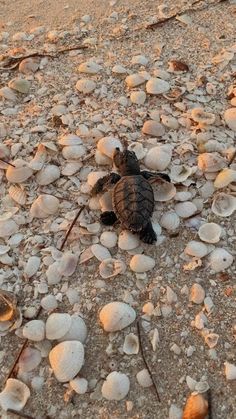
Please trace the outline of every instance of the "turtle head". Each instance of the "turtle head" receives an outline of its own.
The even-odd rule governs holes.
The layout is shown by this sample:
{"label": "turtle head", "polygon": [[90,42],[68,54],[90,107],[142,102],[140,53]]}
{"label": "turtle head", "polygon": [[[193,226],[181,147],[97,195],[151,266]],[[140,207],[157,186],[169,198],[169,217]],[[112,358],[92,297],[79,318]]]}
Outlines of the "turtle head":
{"label": "turtle head", "polygon": [[140,169],[138,160],[135,153],[134,152],[127,149],[127,148],[123,151],[122,151],[117,147],[114,152],[113,157],[113,161],[115,165],[119,171],[122,176],[135,175],[141,174],[140,173]]}

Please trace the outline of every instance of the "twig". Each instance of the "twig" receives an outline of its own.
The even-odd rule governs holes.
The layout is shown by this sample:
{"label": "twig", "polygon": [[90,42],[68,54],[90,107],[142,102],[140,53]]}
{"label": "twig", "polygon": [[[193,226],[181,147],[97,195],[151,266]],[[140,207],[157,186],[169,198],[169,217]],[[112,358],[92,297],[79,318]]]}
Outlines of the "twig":
{"label": "twig", "polygon": [[8,162],[1,158],[0,157],[0,161],[2,161],[4,163],[13,167],[15,167],[15,165],[11,164],[13,163]]}
{"label": "twig", "polygon": [[229,161],[228,166],[229,167],[233,162],[236,157],[236,150],[235,150]]}
{"label": "twig", "polygon": [[161,401],[157,387],[155,380],[155,379],[146,359],[145,356],[144,350],[142,342],[141,325],[141,321],[139,320],[138,319],[137,323],[138,339],[139,337],[140,348],[141,354],[145,365],[148,371],[154,386],[157,397],[159,402],[161,402]]}
{"label": "twig", "polygon": [[73,227],[81,213],[84,210],[85,206],[86,205],[83,205],[78,212],[76,216],[72,222],[70,226],[62,243],[59,249],[61,251],[62,251],[69,235]]}
{"label": "twig", "polygon": [[28,419],[34,419],[33,416],[29,415],[19,411],[17,411],[13,409],[9,409],[11,408],[7,409],[7,413],[8,412],[12,413],[20,417]]}
{"label": "twig", "polygon": [[210,387],[207,392],[208,409],[208,419],[213,419],[212,412],[212,395]]}

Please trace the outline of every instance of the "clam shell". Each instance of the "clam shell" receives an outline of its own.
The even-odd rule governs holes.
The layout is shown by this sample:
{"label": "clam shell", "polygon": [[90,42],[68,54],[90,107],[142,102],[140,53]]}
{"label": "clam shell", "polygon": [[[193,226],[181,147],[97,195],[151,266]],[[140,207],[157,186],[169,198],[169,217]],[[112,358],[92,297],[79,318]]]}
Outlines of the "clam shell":
{"label": "clam shell", "polygon": [[20,205],[24,205],[26,202],[26,198],[27,196],[25,190],[20,187],[16,185],[11,185],[8,191],[9,194],[12,199]]}
{"label": "clam shell", "polygon": [[96,258],[100,261],[111,258],[111,255],[108,249],[103,246],[99,244],[95,244],[91,246],[91,251]]}
{"label": "clam shell", "polygon": [[176,204],[175,206],[175,210],[178,216],[182,218],[189,218],[197,212],[197,208],[196,205],[189,201],[184,201],[186,202],[181,202]]}
{"label": "clam shell", "polygon": [[183,419],[206,419],[208,412],[208,403],[202,394],[198,394],[194,395],[191,395],[187,400],[184,410],[183,415]]}
{"label": "clam shell", "polygon": [[228,194],[223,193],[219,193],[214,197],[211,209],[212,209],[213,213],[221,217],[227,217],[233,214],[233,213],[236,209],[236,197],[233,196]]}
{"label": "clam shell", "polygon": [[26,384],[25,384],[19,380],[11,378],[10,377],[7,381],[5,386],[3,390],[0,394],[0,404],[2,408],[6,411],[9,409],[12,409],[18,411],[22,410],[30,396],[30,391]]}
{"label": "clam shell", "polygon": [[70,315],[66,313],[52,313],[48,318],[46,322],[46,338],[50,340],[54,340],[62,338],[69,330],[71,326],[72,320]]}
{"label": "clam shell", "polygon": [[103,69],[102,68],[100,65],[93,61],[86,61],[88,62],[81,63],[78,68],[78,70],[80,73],[95,74],[96,74]]}
{"label": "clam shell", "polygon": [[64,341],[55,346],[49,353],[49,358],[50,364],[56,377],[59,382],[67,382],[73,379],[77,375],[81,368],[84,362],[84,348],[81,342],[77,341]]}
{"label": "clam shell", "polygon": [[107,191],[99,198],[99,202],[100,208],[102,212],[107,211],[113,211],[112,195],[112,191]]}
{"label": "clam shell", "polygon": [[123,150],[123,147],[119,139],[116,138],[111,136],[107,136],[100,139],[97,144],[97,149],[103,154],[112,159],[115,148],[118,147],[121,149],[119,150]]}
{"label": "clam shell", "polygon": [[134,142],[136,143],[131,143],[128,147],[129,150],[135,152],[135,154],[138,160],[140,160],[144,158],[146,154],[146,148],[145,150],[142,143]]}
{"label": "clam shell", "polygon": [[142,133],[143,133],[152,137],[161,137],[165,134],[165,130],[164,126],[160,123],[154,120],[148,120],[146,121],[145,121],[143,126],[142,129]]}
{"label": "clam shell", "polygon": [[160,225],[164,228],[168,230],[174,230],[178,228],[180,223],[180,219],[178,215],[173,211],[169,211],[164,214],[163,215],[160,220]]}
{"label": "clam shell", "polygon": [[98,165],[111,165],[112,161],[109,157],[102,153],[97,149],[95,153],[95,160]]}
{"label": "clam shell", "polygon": [[6,238],[11,236],[16,233],[19,229],[19,227],[15,222],[14,220],[10,219],[5,221],[0,221],[0,237],[2,238]]}
{"label": "clam shell", "polygon": [[211,113],[205,112],[203,108],[194,108],[191,113],[191,117],[194,121],[204,125],[212,125],[215,121],[215,115]]}
{"label": "clam shell", "polygon": [[199,227],[198,235],[202,241],[213,244],[219,242],[222,230],[220,226],[218,224],[214,223],[206,223]]}
{"label": "clam shell", "polygon": [[185,181],[188,177],[192,175],[193,171],[193,169],[188,166],[184,165],[175,165],[171,167],[170,175],[171,181],[177,183],[181,183]]}
{"label": "clam shell", "polygon": [[233,262],[234,259],[232,255],[224,249],[222,248],[218,248],[214,250],[210,253],[209,260],[211,269],[215,272],[219,272],[223,271],[229,267],[230,267]]}
{"label": "clam shell", "polygon": [[70,162],[66,163],[66,164],[62,169],[61,173],[65,176],[70,176],[76,173],[81,169],[82,165],[80,162],[73,161],[75,162]]}
{"label": "clam shell", "polygon": [[106,378],[105,382],[103,383],[101,391],[102,391],[102,396],[108,400],[114,400],[118,401],[123,399],[128,394],[130,387],[130,383],[129,379],[126,375],[116,371],[112,371]]}
{"label": "clam shell", "polygon": [[135,104],[142,105],[143,105],[146,99],[146,93],[144,91],[140,90],[141,91],[135,91],[131,92],[130,97],[131,102]]}
{"label": "clam shell", "polygon": [[58,304],[56,299],[54,295],[50,295],[50,294],[42,298],[41,303],[42,308],[47,311],[53,310],[57,308]]}
{"label": "clam shell", "polygon": [[27,339],[38,342],[44,340],[45,336],[45,325],[43,321],[41,320],[32,320],[30,321],[24,325],[23,330],[23,336]]}
{"label": "clam shell", "polygon": [[205,244],[198,241],[192,240],[187,245],[184,251],[187,255],[193,256],[196,257],[201,258],[207,255],[208,251],[208,249],[206,245]]}
{"label": "clam shell", "polygon": [[31,168],[27,166],[25,166],[13,167],[9,165],[6,172],[6,176],[7,180],[11,183],[20,183],[24,182],[29,178],[32,176],[33,172]]}
{"label": "clam shell", "polygon": [[99,266],[99,272],[102,278],[106,279],[114,277],[125,272],[126,268],[126,266],[124,262],[120,260],[111,258],[109,258],[104,260],[103,260]]}
{"label": "clam shell", "polygon": [[166,146],[158,146],[151,148],[146,155],[144,162],[147,167],[154,170],[159,170],[161,171],[166,169],[170,163],[172,155],[172,152],[170,147]]}
{"label": "clam shell", "polygon": [[108,231],[106,231],[102,233],[100,237],[100,241],[103,246],[107,248],[112,248],[116,246],[117,242],[117,234],[114,232]]}
{"label": "clam shell", "polygon": [[63,146],[75,146],[83,144],[82,139],[76,135],[74,134],[67,134],[58,139],[59,144]]}
{"label": "clam shell", "polygon": [[147,93],[154,95],[157,95],[165,93],[169,91],[170,87],[169,83],[166,81],[159,78],[151,78],[146,84],[146,89]]}
{"label": "clam shell", "polygon": [[122,230],[119,235],[118,242],[118,247],[123,250],[132,250],[139,246],[140,241],[137,235],[134,234],[127,230]]}
{"label": "clam shell", "polygon": [[54,285],[59,283],[62,277],[62,275],[60,271],[60,266],[59,261],[55,261],[55,262],[51,264],[48,268],[46,272],[46,275],[48,282],[49,285]]}
{"label": "clam shell", "polygon": [[131,88],[136,87],[144,83],[147,80],[140,74],[137,73],[130,75],[126,77],[125,81],[128,87]]}
{"label": "clam shell", "polygon": [[4,290],[0,290],[0,322],[3,322],[11,320],[14,317],[16,308],[17,302],[16,296],[12,293]]}
{"label": "clam shell", "polygon": [[225,167],[226,163],[225,161],[218,153],[215,152],[211,153],[203,153],[198,156],[198,168],[203,172],[207,172],[214,173],[219,171]]}
{"label": "clam shell", "polygon": [[96,84],[93,80],[87,79],[82,79],[78,81],[77,81],[76,85],[76,89],[81,93],[86,94],[92,93],[95,89],[96,88]]}
{"label": "clam shell", "polygon": [[131,333],[125,337],[123,348],[124,353],[128,355],[138,354],[139,350],[139,340],[137,336],[135,334]]}
{"label": "clam shell", "polygon": [[57,165],[48,165],[44,167],[39,171],[38,172],[36,176],[36,180],[38,184],[44,186],[48,185],[52,183],[59,178],[60,178],[60,171]]}
{"label": "clam shell", "polygon": [[87,177],[87,182],[89,186],[93,187],[98,180],[108,174],[107,173],[106,171],[95,171],[90,173],[89,173]]}
{"label": "clam shell", "polygon": [[225,371],[226,379],[229,380],[236,380],[236,365],[232,364],[228,362],[226,362],[224,363],[225,367]]}
{"label": "clam shell", "polygon": [[71,325],[69,329],[66,334],[59,339],[58,339],[60,342],[65,341],[77,340],[81,342],[82,343],[84,343],[87,337],[87,329],[86,325],[84,321],[79,315],[75,314],[74,313],[71,317]]}
{"label": "clam shell", "polygon": [[72,276],[75,271],[77,266],[78,260],[78,255],[73,254],[70,252],[66,252],[58,262],[58,267],[59,273],[63,276]]}
{"label": "clam shell", "polygon": [[31,169],[36,171],[41,170],[43,166],[46,161],[47,155],[47,151],[45,145],[41,144],[39,144],[35,155],[33,159],[30,161],[29,166]]}
{"label": "clam shell", "polygon": [[136,376],[138,382],[140,386],[144,387],[145,388],[152,386],[153,384],[152,380],[149,373],[147,369],[142,369],[144,370],[139,371]]}
{"label": "clam shell", "polygon": [[203,300],[204,302],[205,295],[205,291],[201,285],[197,283],[196,283],[191,287],[190,296],[190,301],[191,301],[196,304],[202,304]]}
{"label": "clam shell", "polygon": [[215,180],[214,185],[215,188],[223,188],[229,185],[230,183],[235,182],[236,182],[236,170],[225,168],[218,174]]}
{"label": "clam shell", "polygon": [[62,153],[63,157],[67,160],[74,160],[79,159],[86,154],[86,148],[82,145],[74,145],[72,146],[65,146],[62,151]]}
{"label": "clam shell", "polygon": [[154,268],[155,264],[155,259],[149,256],[148,256],[141,254],[137,254],[133,256],[130,262],[130,266],[131,270],[137,273],[141,273],[146,272]]}
{"label": "clam shell", "polygon": [[35,275],[39,268],[41,261],[41,259],[40,258],[36,256],[33,256],[29,258],[26,265],[24,269],[24,273],[27,278],[31,278],[34,274]]}
{"label": "clam shell", "polygon": [[121,330],[125,328],[131,324],[135,320],[136,316],[134,309],[127,304],[122,302],[112,302],[105,305],[102,309],[99,314],[99,318],[105,331],[109,332],[113,332]]}
{"label": "clam shell", "polygon": [[59,205],[59,200],[55,197],[51,195],[45,194],[41,195],[39,195],[39,196],[33,203],[30,210],[30,214],[35,218],[45,218],[56,213],[58,209]]}
{"label": "clam shell", "polygon": [[71,379],[70,384],[69,382],[71,388],[78,394],[85,394],[88,388],[88,381],[86,379],[79,377],[77,377],[72,380]]}
{"label": "clam shell", "polygon": [[29,372],[33,370],[38,367],[41,362],[42,358],[41,353],[38,349],[35,349],[30,347],[26,347],[23,351],[19,359],[19,371],[20,373]]}
{"label": "clam shell", "polygon": [[165,202],[170,200],[174,197],[176,193],[176,189],[174,185],[171,183],[160,178],[155,180],[149,182],[153,185],[152,186],[154,194],[154,200],[157,202]]}

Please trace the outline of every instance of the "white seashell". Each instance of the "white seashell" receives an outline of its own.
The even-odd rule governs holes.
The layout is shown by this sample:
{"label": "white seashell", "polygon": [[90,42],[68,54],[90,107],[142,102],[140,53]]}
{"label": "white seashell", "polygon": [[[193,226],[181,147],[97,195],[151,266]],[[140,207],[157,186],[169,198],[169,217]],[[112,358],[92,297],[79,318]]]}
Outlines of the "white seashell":
{"label": "white seashell", "polygon": [[76,255],[70,252],[66,252],[58,262],[58,269],[61,275],[67,277],[73,275],[76,269],[78,261],[78,255]]}
{"label": "white seashell", "polygon": [[78,136],[74,134],[66,134],[59,138],[59,139],[58,143],[63,146],[74,146],[81,145],[83,143],[81,138]]}
{"label": "white seashell", "polygon": [[144,83],[147,80],[140,74],[136,73],[131,75],[130,75],[126,77],[125,81],[127,85],[129,88],[133,88],[138,86]]}
{"label": "white seashell", "polygon": [[67,160],[74,160],[79,159],[83,156],[84,156],[86,152],[86,148],[82,145],[74,145],[72,146],[65,146],[62,151],[62,153],[63,157]]}
{"label": "white seashell", "polygon": [[175,200],[178,201],[183,202],[191,199],[192,197],[192,196],[191,192],[187,191],[180,191],[182,192],[177,192],[175,196]]}
{"label": "white seashell", "polygon": [[70,387],[78,394],[85,394],[87,392],[88,386],[88,381],[86,379],[79,377],[77,377],[75,378],[69,382]]}
{"label": "white seashell", "polygon": [[211,350],[213,348],[217,345],[219,339],[219,335],[215,333],[211,333],[207,334],[204,338],[205,342]]}
{"label": "white seashell", "polygon": [[41,303],[40,303],[43,309],[47,311],[53,310],[57,308],[58,306],[58,304],[55,296],[53,295],[46,295],[46,296],[42,298]]}
{"label": "white seashell", "polygon": [[147,167],[154,170],[161,170],[161,171],[166,169],[170,163],[172,155],[172,151],[170,147],[166,146],[157,146],[152,148],[148,151],[148,152],[145,158],[144,162]]}
{"label": "white seashell", "polygon": [[197,212],[197,208],[196,205],[189,201],[184,201],[186,202],[181,202],[176,204],[175,206],[175,210],[178,216],[182,218],[189,218]]}
{"label": "white seashell", "polygon": [[236,380],[236,365],[232,364],[228,362],[226,362],[224,363],[225,367],[225,371],[226,379],[229,380]]}
{"label": "white seashell", "polygon": [[137,273],[141,273],[146,272],[154,268],[155,264],[155,259],[154,259],[151,257],[142,254],[138,254],[133,256],[130,262],[130,266],[131,270]]}
{"label": "white seashell", "polygon": [[131,102],[135,104],[142,105],[145,103],[146,97],[146,93],[144,91],[140,90],[141,91],[135,91],[131,92],[130,97]]}
{"label": "white seashell", "polygon": [[23,336],[28,339],[36,342],[44,340],[45,336],[45,325],[43,321],[41,320],[32,320],[25,324],[23,328]]}
{"label": "white seashell", "polygon": [[136,376],[138,382],[140,386],[144,387],[145,388],[152,386],[153,384],[152,380],[149,373],[147,369],[142,369],[144,370],[139,371]]}
{"label": "white seashell", "polygon": [[3,390],[0,394],[0,404],[2,408],[6,411],[9,409],[12,409],[18,411],[22,410],[30,396],[30,391],[26,384],[25,384],[19,380],[11,378],[10,377],[7,381],[5,386]]}
{"label": "white seashell", "polygon": [[207,255],[208,251],[208,249],[206,245],[205,244],[198,241],[192,240],[187,245],[184,251],[187,255],[193,256],[196,257],[201,258]]}
{"label": "white seashell", "polygon": [[222,248],[217,248],[211,252],[209,259],[211,269],[215,272],[219,272],[223,271],[229,267],[230,267],[233,262],[234,259],[232,255],[224,249]]}
{"label": "white seashell", "polygon": [[101,244],[107,248],[112,248],[116,246],[117,242],[117,234],[114,232],[108,231],[106,231],[101,234],[100,239]]}
{"label": "white seashell", "polygon": [[49,354],[49,358],[50,364],[56,377],[59,382],[67,382],[73,379],[77,375],[81,368],[84,362],[84,348],[81,342],[77,341],[66,341],[58,344],[51,350]]}
{"label": "white seashell", "polygon": [[106,259],[111,258],[111,255],[108,249],[107,249],[103,246],[99,244],[95,244],[91,246],[91,251],[94,256],[100,261],[102,261]]}
{"label": "white seashell", "polygon": [[139,350],[139,340],[137,336],[135,334],[131,333],[125,337],[123,348],[124,353],[128,355],[138,354]]}
{"label": "white seashell", "polygon": [[15,222],[15,221],[10,219],[5,221],[0,221],[0,238],[6,238],[11,236],[16,233],[19,229],[19,227]]}
{"label": "white seashell", "polygon": [[31,216],[35,218],[45,218],[56,213],[58,209],[59,205],[59,200],[55,197],[51,195],[45,194],[41,195],[39,195],[39,196],[33,203],[31,207],[30,212]]}
{"label": "white seashell", "polygon": [[190,294],[190,301],[191,301],[196,304],[201,304],[204,300],[205,296],[205,292],[203,288],[200,284],[196,283],[191,287]]}
{"label": "white seashell", "polygon": [[38,172],[36,176],[36,180],[38,184],[44,186],[48,185],[52,183],[59,178],[60,178],[60,171],[57,165],[47,165],[39,171]]}
{"label": "white seashell", "polygon": [[214,197],[211,209],[212,209],[212,212],[218,216],[223,217],[227,217],[233,214],[233,213],[236,209],[236,197],[233,196],[228,194],[223,193],[219,193]]}
{"label": "white seashell", "polygon": [[131,64],[137,64],[145,66],[148,62],[149,61],[145,56],[141,55],[135,55],[137,56],[133,56],[131,60]]}
{"label": "white seashell", "polygon": [[177,130],[179,126],[178,120],[174,117],[167,115],[161,115],[161,121],[163,125],[171,129]]}
{"label": "white seashell", "polygon": [[128,147],[128,148],[130,151],[134,151],[138,160],[140,160],[144,158],[146,154],[146,148],[145,150],[142,144],[143,143],[134,142],[136,143],[131,143]]}
{"label": "white seashell", "polygon": [[194,108],[191,113],[191,117],[194,121],[204,125],[212,125],[215,121],[215,115],[211,113],[205,112],[203,108]]}
{"label": "white seashell", "polygon": [[108,174],[107,173],[106,171],[93,171],[95,172],[90,172],[87,177],[87,182],[89,186],[93,187],[98,180]]}
{"label": "white seashell", "polygon": [[29,372],[33,370],[38,367],[42,360],[42,356],[40,350],[29,347],[26,347],[23,351],[19,359],[19,372],[22,373]]}
{"label": "white seashell", "polygon": [[129,391],[130,387],[130,382],[128,377],[124,374],[117,372],[118,371],[113,371],[107,376],[105,381],[102,386],[101,393],[102,391],[102,396],[108,400],[114,400],[118,401],[123,399],[124,398],[125,398]]}
{"label": "white seashell", "polygon": [[47,151],[45,145],[41,144],[39,144],[35,155],[34,158],[30,161],[29,166],[31,169],[36,171],[41,170],[46,161],[47,155]]}
{"label": "white seashell", "polygon": [[112,158],[116,147],[119,147],[122,152],[123,148],[123,147],[119,139],[116,138],[111,136],[107,136],[100,139],[97,144],[97,149],[103,154],[104,154],[110,158]]}
{"label": "white seashell", "polygon": [[222,230],[220,226],[218,224],[214,223],[206,223],[202,225],[201,225],[198,232],[198,235],[202,241],[213,244],[219,242]]}
{"label": "white seashell", "polygon": [[5,254],[10,250],[10,246],[0,245],[0,256],[4,255]]}
{"label": "white seashell", "polygon": [[143,126],[142,129],[142,133],[154,137],[161,137],[165,134],[165,130],[164,126],[160,123],[154,120],[149,120],[145,121]]}
{"label": "white seashell", "polygon": [[19,166],[13,167],[9,165],[6,171],[6,176],[7,180],[11,183],[20,183],[24,182],[29,178],[32,176],[33,172],[31,168],[27,166]]}
{"label": "white seashell", "polygon": [[11,185],[8,191],[9,194],[12,199],[20,205],[25,205],[27,196],[25,190],[20,187],[16,185]]}
{"label": "white seashell", "polygon": [[105,305],[102,309],[99,314],[99,318],[105,331],[109,332],[113,332],[121,330],[125,328],[131,324],[135,320],[136,316],[134,309],[127,304],[122,302],[112,302]]}
{"label": "white seashell", "polygon": [[191,391],[194,391],[195,389],[195,387],[197,383],[198,382],[191,377],[190,376],[186,376],[186,381],[187,385]]}
{"label": "white seashell", "polygon": [[57,261],[53,263],[47,268],[46,275],[48,282],[49,285],[53,285],[57,284],[61,281],[62,275],[60,271],[60,266],[58,261]]}
{"label": "white seashell", "polygon": [[120,75],[126,74],[127,72],[126,68],[121,65],[118,64],[118,65],[113,66],[112,71],[114,73]]}
{"label": "white seashell", "polygon": [[77,81],[76,85],[76,89],[81,93],[86,94],[92,93],[95,89],[96,88],[96,84],[93,80],[87,79],[82,79],[78,81]]}
{"label": "white seashell", "polygon": [[226,123],[231,130],[236,131],[236,108],[234,107],[227,109],[224,114],[224,118]]}
{"label": "white seashell", "polygon": [[179,183],[181,183],[185,181],[188,177],[192,175],[193,171],[193,169],[188,166],[184,165],[176,165],[171,167],[170,176],[172,182]]}
{"label": "white seashell", "polygon": [[61,341],[59,342],[66,341],[77,340],[81,342],[82,343],[84,343],[87,337],[87,329],[86,325],[84,321],[79,315],[75,314],[74,313],[71,317],[71,325],[69,329],[64,336],[57,340]]}
{"label": "white seashell", "polygon": [[48,318],[46,322],[46,338],[50,340],[54,340],[62,338],[69,330],[71,326],[72,322],[71,316],[69,314],[65,313],[52,313]]}
{"label": "white seashell", "polygon": [[225,160],[218,153],[214,152],[212,153],[203,153],[198,156],[198,168],[203,172],[207,172],[214,173],[219,171],[224,168],[226,164]]}
{"label": "white seashell", "polygon": [[99,266],[99,272],[101,276],[101,277],[105,279],[114,277],[120,274],[123,274],[126,270],[126,266],[124,262],[123,261],[111,258],[103,260]]}
{"label": "white seashell", "polygon": [[69,176],[73,175],[79,171],[81,169],[82,165],[80,162],[74,161],[75,162],[70,162],[66,163],[64,167],[62,169],[61,174],[65,176]]}
{"label": "white seashell", "polygon": [[178,228],[180,223],[180,220],[178,215],[173,211],[169,211],[164,214],[163,215],[160,220],[160,225],[164,228],[168,230],[174,230]]}
{"label": "white seashell", "polygon": [[37,272],[41,262],[41,260],[40,258],[36,256],[33,256],[28,259],[28,260],[24,270],[24,274],[25,274],[27,278],[31,278]]}
{"label": "white seashell", "polygon": [[230,183],[235,182],[236,182],[236,170],[225,168],[218,174],[215,180],[214,185],[215,188],[223,188],[229,185]]}
{"label": "white seashell", "polygon": [[158,202],[165,202],[170,200],[174,197],[176,193],[176,189],[174,185],[172,183],[168,182],[163,179],[159,178],[159,179],[150,182],[152,185],[153,190],[154,194],[154,200]]}
{"label": "white seashell", "polygon": [[170,88],[170,86],[168,82],[159,78],[151,78],[146,84],[146,89],[147,93],[151,94],[156,95],[168,92]]}
{"label": "white seashell", "polygon": [[123,250],[130,250],[134,249],[139,246],[140,241],[137,235],[134,234],[127,230],[122,230],[119,235],[118,242],[118,247]]}
{"label": "white seashell", "polygon": [[95,160],[98,165],[111,165],[112,163],[112,161],[109,157],[104,154],[103,154],[97,149],[95,152]]}
{"label": "white seashell", "polygon": [[86,61],[88,62],[81,63],[78,68],[78,70],[80,73],[95,74],[96,74],[103,69],[102,68],[100,65],[93,61]]}

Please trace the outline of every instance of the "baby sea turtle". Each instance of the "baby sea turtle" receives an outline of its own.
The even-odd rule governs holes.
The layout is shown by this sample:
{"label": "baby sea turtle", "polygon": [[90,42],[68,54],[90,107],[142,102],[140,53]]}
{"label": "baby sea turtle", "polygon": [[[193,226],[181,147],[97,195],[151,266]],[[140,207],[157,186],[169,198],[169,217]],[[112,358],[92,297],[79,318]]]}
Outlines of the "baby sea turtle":
{"label": "baby sea turtle", "polygon": [[113,162],[121,175],[113,172],[99,179],[94,186],[91,192],[93,196],[106,191],[110,187],[115,185],[112,191],[112,202],[114,211],[106,211],[101,214],[101,220],[104,225],[112,225],[118,220],[121,222],[122,228],[127,229],[134,233],[138,233],[142,241],[149,244],[153,244],[156,240],[156,234],[152,227],[151,218],[154,208],[154,195],[152,187],[148,180],[150,179],[161,178],[169,182],[170,180],[168,175],[160,173],[154,173],[145,170],[141,172],[138,160],[134,152],[126,149],[122,152],[119,148],[116,148],[113,155]]}

